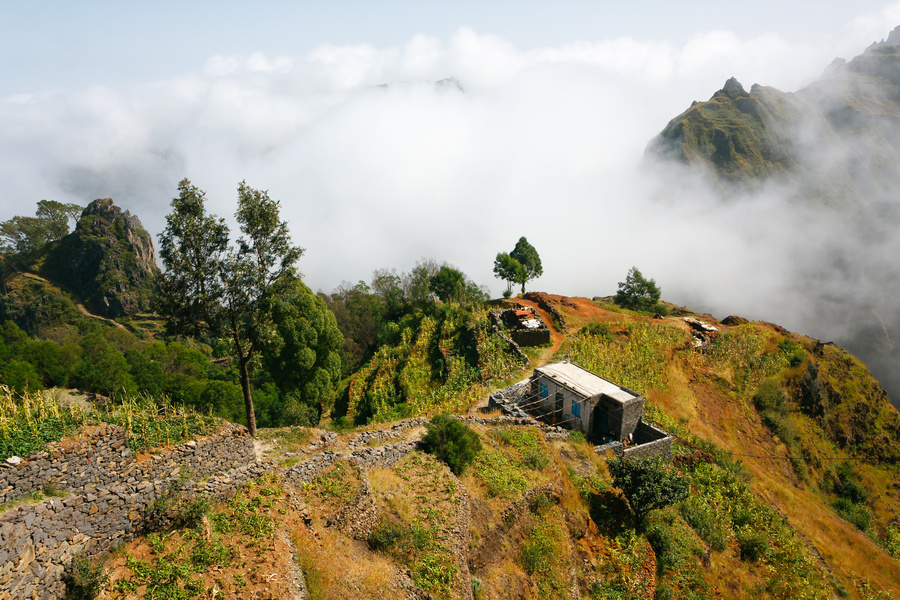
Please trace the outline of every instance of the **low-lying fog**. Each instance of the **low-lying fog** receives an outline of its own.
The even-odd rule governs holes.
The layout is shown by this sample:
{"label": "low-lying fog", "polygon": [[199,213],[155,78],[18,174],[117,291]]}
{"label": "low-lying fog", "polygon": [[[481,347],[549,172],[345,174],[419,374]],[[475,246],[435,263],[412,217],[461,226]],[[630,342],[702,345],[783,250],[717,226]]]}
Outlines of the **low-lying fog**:
{"label": "low-lying fog", "polygon": [[527,49],[495,36],[461,28],[448,41],[420,35],[397,47],[358,45],[321,46],[303,56],[217,55],[188,72],[127,87],[101,86],[21,93],[0,98],[0,179],[5,182],[0,219],[31,212],[41,198],[84,204],[103,196],[136,214],[154,235],[160,232],[179,179],[187,177],[206,191],[211,211],[230,218],[241,179],[280,200],[295,241],[307,249],[300,266],[310,287],[329,291],[343,281],[368,280],[376,268],[408,270],[423,256],[450,262],[498,295],[505,285],[492,277],[492,259],[525,235],[541,255],[545,274],[529,288],[568,295],[612,295],[632,264],[660,283],[664,299],[721,317],[730,314],[776,322],[792,330],[849,345],[869,358],[883,382],[900,398],[900,380],[891,380],[896,354],[879,354],[900,331],[897,214],[874,207],[852,215],[786,201],[776,188],[725,201],[688,173],[661,175],[641,162],[646,143],[694,100],[706,100],[733,75],[748,88],[757,82],[791,92],[815,80],[839,52],[849,59],[876,37],[799,45],[772,34],[746,40],[726,31],[701,33],[682,46],[627,37]]}

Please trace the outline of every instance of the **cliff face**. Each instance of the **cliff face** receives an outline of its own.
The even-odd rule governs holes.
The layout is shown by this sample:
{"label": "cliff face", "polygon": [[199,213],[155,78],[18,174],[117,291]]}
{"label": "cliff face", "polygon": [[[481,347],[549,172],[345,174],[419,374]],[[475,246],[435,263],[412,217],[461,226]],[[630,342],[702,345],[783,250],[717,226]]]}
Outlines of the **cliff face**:
{"label": "cliff face", "polygon": [[107,317],[123,317],[149,309],[149,302],[157,284],[156,279],[159,273],[151,236],[143,227],[138,218],[114,205],[112,198],[94,200],[83,212],[73,232],[55,244],[48,253],[41,270],[41,274],[62,284],[77,294],[91,311]]}

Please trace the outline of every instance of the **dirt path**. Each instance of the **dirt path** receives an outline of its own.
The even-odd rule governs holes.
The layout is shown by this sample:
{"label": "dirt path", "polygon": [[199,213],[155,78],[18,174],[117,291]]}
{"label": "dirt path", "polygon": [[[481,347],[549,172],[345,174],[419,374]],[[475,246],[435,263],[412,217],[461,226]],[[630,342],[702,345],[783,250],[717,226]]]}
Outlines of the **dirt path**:
{"label": "dirt path", "polygon": [[[72,298],[72,300],[75,305],[84,316],[102,321],[115,327],[126,330],[129,329],[122,324],[114,320],[103,317],[92,313],[80,302]],[[20,274],[22,277],[47,284],[51,286],[58,287],[52,282],[36,274],[29,272],[21,272]]]}

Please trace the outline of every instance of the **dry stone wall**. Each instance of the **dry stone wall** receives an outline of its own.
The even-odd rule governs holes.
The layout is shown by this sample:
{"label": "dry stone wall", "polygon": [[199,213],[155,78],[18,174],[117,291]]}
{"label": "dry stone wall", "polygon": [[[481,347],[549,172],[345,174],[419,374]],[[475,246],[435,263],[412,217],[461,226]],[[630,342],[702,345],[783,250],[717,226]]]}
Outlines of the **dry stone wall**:
{"label": "dry stone wall", "polygon": [[[188,494],[203,492],[211,496],[219,496],[231,492],[244,480],[265,473],[264,465],[248,465],[254,455],[252,440],[243,426],[229,424],[213,436],[179,445],[146,461],[138,462],[128,453],[121,428],[106,426],[88,432],[77,440],[64,442],[3,470],[6,496],[20,497],[51,484],[72,494],[63,498],[53,498],[34,505],[22,505],[0,516],[0,600],[36,598],[49,600],[63,596],[62,573],[75,555],[83,552],[89,558],[132,538],[145,526],[149,507],[176,482],[184,483]],[[205,482],[196,481],[208,475],[215,475]]]}
{"label": "dry stone wall", "polygon": [[127,445],[124,430],[116,425],[101,425],[86,429],[78,438],[47,444],[45,450],[37,452],[25,458],[11,457],[0,466],[0,503],[8,502],[49,487],[72,491],[106,486],[118,482],[121,475],[135,461]]}
{"label": "dry stone wall", "polygon": [[396,423],[389,428],[359,433],[347,443],[347,448],[354,449],[365,447],[371,444],[376,444],[386,440],[401,437],[406,434],[409,430],[424,426],[428,423],[428,419],[424,417],[420,417]]}

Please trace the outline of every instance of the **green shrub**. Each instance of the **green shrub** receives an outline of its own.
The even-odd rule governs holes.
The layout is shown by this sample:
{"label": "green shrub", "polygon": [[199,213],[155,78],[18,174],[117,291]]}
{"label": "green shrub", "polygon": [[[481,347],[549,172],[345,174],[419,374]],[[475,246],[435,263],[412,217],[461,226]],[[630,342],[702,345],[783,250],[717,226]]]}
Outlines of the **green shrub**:
{"label": "green shrub", "polygon": [[448,465],[455,475],[460,475],[467,466],[473,462],[482,446],[478,434],[459,420],[445,415],[436,415],[426,426],[427,432],[423,440],[426,450]]}
{"label": "green shrub", "polygon": [[779,343],[779,349],[787,356],[788,364],[792,367],[797,367],[805,360],[806,354],[802,347],[792,340],[786,338]]}
{"label": "green shrub", "polygon": [[534,525],[528,539],[524,543],[520,557],[523,569],[530,575],[535,577],[542,597],[561,597],[565,592],[564,567],[567,561],[567,550],[566,546],[567,534],[564,527],[553,518],[545,518]]}
{"label": "green shrub", "polygon": [[66,589],[65,600],[93,600],[99,595],[109,580],[109,576],[106,570],[100,565],[96,565],[82,554],[78,554],[74,557],[72,562],[66,570],[63,579]]}
{"label": "green shrub", "polygon": [[831,491],[838,496],[851,502],[857,504],[865,503],[868,498],[868,492],[858,480],[853,467],[849,462],[845,461],[835,467],[830,485]]}
{"label": "green shrub", "polygon": [[415,550],[425,550],[432,539],[432,535],[426,528],[419,524],[406,525],[387,520],[383,520],[371,533],[368,540],[371,549],[387,552],[402,558],[407,557]]}
{"label": "green shrub", "polygon": [[871,524],[872,515],[866,505],[856,504],[845,498],[839,498],[832,503],[833,507],[841,517],[856,526],[860,531],[866,531]]}
{"label": "green shrub", "polygon": [[742,561],[755,562],[760,560],[765,557],[769,550],[771,545],[768,537],[765,532],[747,527],[739,529],[736,533]]}
{"label": "green shrub", "polygon": [[611,331],[609,323],[603,322],[592,322],[583,326],[579,332],[579,335],[585,335],[598,336],[609,342],[614,341],[614,336]]}
{"label": "green shrub", "polygon": [[649,512],[678,502],[686,498],[689,490],[689,483],[671,468],[667,467],[661,459],[627,459],[623,457],[609,461],[608,466],[615,486],[622,490],[630,505],[640,526]]}

